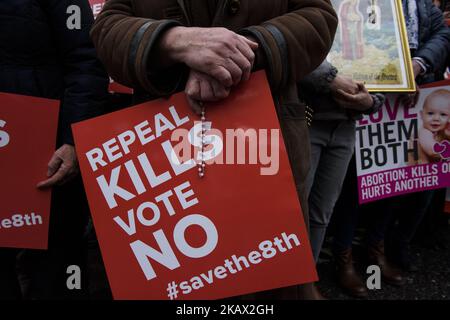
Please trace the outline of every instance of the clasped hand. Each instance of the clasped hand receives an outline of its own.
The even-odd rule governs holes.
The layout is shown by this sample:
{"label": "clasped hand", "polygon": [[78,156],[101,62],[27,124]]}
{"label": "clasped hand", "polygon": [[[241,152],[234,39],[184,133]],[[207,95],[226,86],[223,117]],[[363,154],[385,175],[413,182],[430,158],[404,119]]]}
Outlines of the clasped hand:
{"label": "clasped hand", "polygon": [[228,96],[232,87],[237,85],[242,81],[247,81],[250,77],[255,58],[255,52],[258,47],[257,43],[225,28],[210,28],[176,27],[166,32],[161,41],[161,45],[170,60],[176,63],[184,63],[191,69],[185,90],[190,106],[198,113],[202,102],[220,101]]}
{"label": "clasped hand", "polygon": [[370,109],[373,105],[373,99],[365,86],[362,82],[356,82],[351,79],[347,77],[341,76],[338,75],[331,84],[331,91],[333,99],[343,108],[350,109],[362,112]]}

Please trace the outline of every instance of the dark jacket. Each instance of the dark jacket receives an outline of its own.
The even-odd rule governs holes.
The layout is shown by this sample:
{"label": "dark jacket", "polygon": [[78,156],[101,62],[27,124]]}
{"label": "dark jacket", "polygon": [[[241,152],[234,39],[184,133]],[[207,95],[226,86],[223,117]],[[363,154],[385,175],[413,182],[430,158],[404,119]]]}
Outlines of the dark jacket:
{"label": "dark jacket", "polygon": [[419,82],[428,82],[433,81],[434,73],[439,72],[445,69],[446,64],[450,50],[450,30],[447,26],[442,13],[432,2],[432,0],[416,0],[418,9],[419,21],[419,48],[411,53],[413,57],[421,57],[429,64],[430,68],[427,75]]}
{"label": "dark jacket", "polygon": [[[102,66],[96,57],[95,50],[89,37],[89,31],[93,21],[92,11],[87,0],[1,0],[0,5],[0,91],[6,92],[61,100],[58,144],[68,143],[73,144],[70,124],[99,114],[106,99],[107,93],[108,78]],[[78,5],[81,9],[81,29],[69,30],[66,23],[70,15],[65,12],[70,5]]]}

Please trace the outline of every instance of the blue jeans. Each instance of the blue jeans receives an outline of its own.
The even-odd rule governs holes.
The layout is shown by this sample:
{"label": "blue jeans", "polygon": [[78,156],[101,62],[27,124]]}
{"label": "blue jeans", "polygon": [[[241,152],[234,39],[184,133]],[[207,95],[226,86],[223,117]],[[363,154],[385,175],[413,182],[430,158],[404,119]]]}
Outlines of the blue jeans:
{"label": "blue jeans", "polygon": [[333,252],[341,252],[351,248],[355,230],[358,222],[358,217],[360,212],[360,208],[358,202],[358,195],[357,178],[355,157],[352,157],[348,167],[347,174],[345,178],[341,194],[336,204],[332,219],[333,231]]}
{"label": "blue jeans", "polygon": [[317,262],[329,222],[336,202],[339,196],[349,163],[353,153],[355,141],[355,121],[351,120],[318,120],[313,122],[310,128],[311,152],[311,168],[308,175],[306,186],[308,194],[310,231],[310,239],[313,255]]}

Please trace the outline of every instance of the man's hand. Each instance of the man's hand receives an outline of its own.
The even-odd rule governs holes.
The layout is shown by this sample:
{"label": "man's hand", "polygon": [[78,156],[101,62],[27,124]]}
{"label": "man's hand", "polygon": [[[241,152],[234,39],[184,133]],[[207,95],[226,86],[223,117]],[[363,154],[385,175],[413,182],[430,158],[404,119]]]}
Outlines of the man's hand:
{"label": "man's hand", "polygon": [[201,114],[201,103],[206,102],[212,102],[221,100],[227,98],[230,92],[230,89],[223,86],[220,82],[208,75],[194,70],[191,70],[185,89],[189,104],[196,114]]}
{"label": "man's hand", "polygon": [[358,93],[359,89],[358,88],[358,84],[350,78],[349,77],[341,76],[337,75],[335,78],[331,83],[330,85],[330,89],[333,95],[337,93],[339,89],[340,90],[352,95]]}
{"label": "man's hand", "polygon": [[65,144],[55,151],[53,156],[48,164],[48,168],[47,175],[48,179],[39,183],[37,186],[39,188],[48,188],[52,187],[56,185],[62,185],[70,180],[78,174],[79,170],[77,158],[75,149],[72,145]]}
{"label": "man's hand", "polygon": [[[401,94],[399,98],[400,98],[400,101],[405,107],[412,108],[415,106],[420,96],[420,91],[419,87],[416,82],[416,91],[412,93],[406,94]],[[413,60],[412,63],[413,70],[415,80],[419,76],[422,71],[421,67],[417,61]]]}
{"label": "man's hand", "polygon": [[417,103],[420,97],[420,89],[416,82],[416,91],[408,94],[401,94],[399,98],[401,103],[402,104],[406,107],[411,108],[413,108]]}
{"label": "man's hand", "polygon": [[354,94],[350,94],[343,90],[338,88],[337,92],[333,95],[335,101],[341,106],[345,108],[360,111],[366,111],[372,107],[374,102],[372,97],[366,88],[363,83],[357,83],[358,92]]}
{"label": "man's hand", "polygon": [[258,49],[258,44],[225,28],[174,27],[166,32],[162,37],[160,43],[160,49],[162,55],[166,54],[169,60],[179,63],[184,63],[192,69],[202,72],[212,77],[226,87],[230,87],[237,84],[241,81],[245,81],[249,79],[255,57],[254,51]]}
{"label": "man's hand", "polygon": [[414,60],[412,60],[412,64],[414,75],[415,80],[420,74],[422,71],[422,69],[418,62]]}

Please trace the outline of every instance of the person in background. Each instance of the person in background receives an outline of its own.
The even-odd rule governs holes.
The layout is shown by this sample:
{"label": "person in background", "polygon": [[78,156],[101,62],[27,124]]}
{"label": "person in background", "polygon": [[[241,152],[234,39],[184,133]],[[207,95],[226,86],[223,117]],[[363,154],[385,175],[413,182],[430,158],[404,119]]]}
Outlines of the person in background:
{"label": "person in background", "polygon": [[[67,274],[67,267],[71,265],[82,265],[83,247],[82,238],[89,213],[79,172],[70,124],[102,114],[107,96],[108,77],[96,56],[95,50],[89,37],[89,31],[94,19],[87,0],[26,0],[22,1],[6,0],[0,2],[0,91],[5,92],[61,100],[57,145],[57,150],[49,161],[48,168],[42,168],[42,172],[47,174],[48,178],[38,184],[39,188],[52,189],[52,196],[48,251],[32,250],[0,249],[0,299],[56,299],[79,297],[80,293],[75,290],[71,292],[66,286]],[[67,13],[71,5],[79,6],[81,22],[80,28],[69,28],[67,21],[71,15]],[[19,259],[21,274],[20,283],[16,270]]]}
{"label": "person in background", "polygon": [[450,1],[446,0],[433,0],[433,4],[443,12],[445,20],[450,18]]}
{"label": "person in background", "polygon": [[[433,0],[433,4],[442,11],[447,24],[450,28],[450,1],[446,0]],[[443,66],[442,70],[438,70],[435,74],[435,81],[444,80],[446,71],[448,71],[448,67],[450,66],[450,54],[447,59],[447,63]]]}
{"label": "person in background", "polygon": [[[436,81],[436,72],[443,73],[450,51],[450,30],[446,24],[441,11],[429,0],[403,0],[404,11],[407,23],[408,37],[413,63],[414,75],[418,86]],[[384,219],[378,220],[378,235],[377,240],[381,240],[387,229],[388,233],[388,257],[404,271],[415,271],[418,267],[414,262],[409,252],[409,246],[425,214],[433,201],[436,191],[424,191],[386,200],[386,214],[391,215],[391,219]],[[411,105],[416,104],[419,93],[419,88],[414,96],[410,97]]]}
{"label": "person in background", "polygon": [[[406,271],[414,269],[409,252],[409,245],[434,195],[434,191],[426,191],[379,201],[371,206],[374,211],[369,220],[367,234],[367,260],[368,264],[380,266],[382,278],[386,283],[397,286],[403,285],[405,280],[399,267]],[[446,62],[450,48],[450,31],[445,24],[442,14],[433,4],[431,0],[402,0],[408,32],[408,38],[411,52],[415,81],[420,84],[434,81],[434,75]],[[344,187],[333,216],[334,233],[333,252],[343,252],[352,248],[352,243],[360,209],[358,202],[356,175],[356,167],[353,159],[350,164]],[[411,106],[417,102],[419,91],[405,96],[404,102],[406,106]],[[387,256],[385,252],[385,238],[387,242],[386,247]]]}
{"label": "person in background", "polygon": [[[445,209],[446,189],[439,189],[441,190],[436,190],[431,204],[426,212],[424,217],[419,226],[414,238],[417,243],[428,248],[436,250],[446,250],[448,246],[445,235],[448,231],[448,216],[444,213]],[[450,19],[450,1],[446,0],[434,0],[432,3],[442,11],[448,26]],[[447,58],[447,63],[443,66],[442,70],[438,70],[435,74],[436,81],[445,79],[445,73],[448,72],[450,64],[450,53]]]}
{"label": "person in background", "polygon": [[[360,119],[362,114],[369,114],[378,110],[384,104],[384,94],[369,94],[364,84],[355,82],[350,78],[338,74],[338,70],[325,60],[317,69],[300,82],[299,93],[312,109],[313,113],[312,123],[310,127],[311,153],[311,167],[307,180],[307,190],[309,198],[310,240],[314,257],[317,263],[330,219],[336,202],[339,196],[349,163],[354,152],[355,138],[355,120]],[[353,267],[351,250],[345,250],[337,254],[338,281],[346,287],[351,295],[359,297],[367,297],[367,289]]]}

